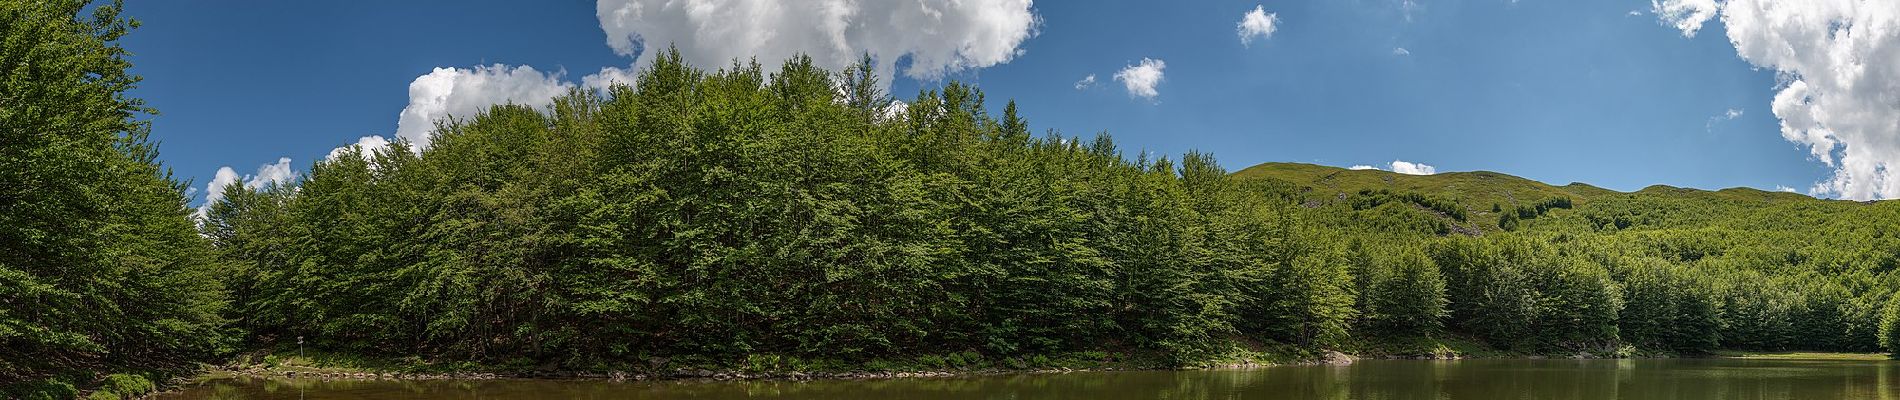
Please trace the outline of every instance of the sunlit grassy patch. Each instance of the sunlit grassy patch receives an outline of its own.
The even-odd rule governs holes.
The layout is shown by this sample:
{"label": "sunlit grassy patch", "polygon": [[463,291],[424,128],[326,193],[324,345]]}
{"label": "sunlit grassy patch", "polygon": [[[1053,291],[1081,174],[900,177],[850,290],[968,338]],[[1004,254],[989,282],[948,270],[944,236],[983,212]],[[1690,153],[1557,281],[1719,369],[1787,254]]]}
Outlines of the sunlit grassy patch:
{"label": "sunlit grassy patch", "polygon": [[1714,356],[1722,358],[1752,359],[1791,360],[1886,360],[1891,359],[1887,354],[1879,353],[1843,353],[1821,352],[1758,352],[1725,350],[1713,352]]}

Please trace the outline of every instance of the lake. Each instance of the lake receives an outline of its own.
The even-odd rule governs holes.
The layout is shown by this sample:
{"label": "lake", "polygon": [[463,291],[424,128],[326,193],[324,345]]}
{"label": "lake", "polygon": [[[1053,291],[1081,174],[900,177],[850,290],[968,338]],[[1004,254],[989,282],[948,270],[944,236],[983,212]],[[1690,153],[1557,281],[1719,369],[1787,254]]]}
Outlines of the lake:
{"label": "lake", "polygon": [[539,399],[961,399],[1629,399],[1900,399],[1900,362],[1709,359],[1567,360],[1364,360],[1348,366],[1283,366],[1244,370],[1202,371],[1123,371],[997,375],[949,378],[794,381],[664,381],[628,382],[508,379],[459,381],[330,380],[240,378],[209,381],[158,397],[164,399],[479,399],[498,400]]}

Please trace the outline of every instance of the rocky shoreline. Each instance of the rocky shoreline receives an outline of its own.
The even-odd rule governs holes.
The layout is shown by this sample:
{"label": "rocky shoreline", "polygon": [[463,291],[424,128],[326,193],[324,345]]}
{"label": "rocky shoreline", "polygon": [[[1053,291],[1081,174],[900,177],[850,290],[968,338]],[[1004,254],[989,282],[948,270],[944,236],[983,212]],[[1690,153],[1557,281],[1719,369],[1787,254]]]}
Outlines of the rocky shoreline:
{"label": "rocky shoreline", "polygon": [[[1118,367],[1078,368],[1002,369],[994,368],[911,371],[785,372],[753,372],[696,368],[685,368],[664,372],[586,371],[510,372],[450,372],[428,373],[405,372],[349,371],[314,369],[307,370],[251,365],[244,367],[217,369],[207,375],[237,377],[275,379],[366,380],[466,380],[533,379],[625,381],[668,381],[825,380],[901,379],[908,378],[942,378],[1018,374],[1056,374],[1084,372],[1162,370],[1167,368]],[[1246,370],[1279,366],[1350,365],[1362,359],[1405,360],[1451,360],[1483,358],[1457,354],[1388,355],[1363,357],[1335,351],[1328,351],[1313,358],[1299,361],[1274,363],[1247,359],[1234,362],[1177,369],[1184,370]],[[1587,353],[1580,353],[1565,357],[1527,355],[1515,356],[1524,359],[1575,358],[1579,359],[1614,358]]]}
{"label": "rocky shoreline", "polygon": [[1142,369],[1124,368],[1076,369],[1066,368],[1018,370],[1002,369],[915,371],[851,372],[757,372],[721,371],[702,369],[685,369],[664,373],[602,372],[543,372],[521,373],[471,372],[427,373],[326,371],[303,371],[258,368],[254,369],[218,371],[230,377],[338,380],[484,380],[507,379],[552,379],[575,380],[632,381],[702,380],[719,381],[768,380],[795,380],[937,378],[1013,374],[1055,374],[1081,372],[1136,370]]}
{"label": "rocky shoreline", "polygon": [[[451,372],[431,373],[284,369],[253,365],[248,367],[223,369],[212,372],[234,377],[285,379],[359,380],[461,380],[540,379],[630,381],[704,380],[713,381],[774,380],[824,380],[837,379],[850,380],[873,379],[934,378],[1017,374],[1060,374],[1064,373],[1145,370],[1167,370],[1162,368],[1117,367],[1079,368],[1000,369],[996,368],[913,371],[781,372],[753,372],[687,368],[658,373],[614,371],[605,372],[569,371],[534,372]],[[1249,359],[1236,362],[1178,369],[1187,370],[1229,370],[1302,365],[1350,365],[1361,358],[1340,352],[1328,352],[1312,359],[1287,363],[1261,362]]]}

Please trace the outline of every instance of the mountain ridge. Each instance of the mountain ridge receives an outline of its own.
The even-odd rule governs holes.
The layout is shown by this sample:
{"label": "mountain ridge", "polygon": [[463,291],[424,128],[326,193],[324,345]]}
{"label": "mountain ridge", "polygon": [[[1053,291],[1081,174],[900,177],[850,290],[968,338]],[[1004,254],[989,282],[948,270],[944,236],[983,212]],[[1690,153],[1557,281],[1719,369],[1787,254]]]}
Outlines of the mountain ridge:
{"label": "mountain ridge", "polygon": [[[1764,200],[1803,199],[1830,202],[1865,204],[1872,202],[1819,198],[1792,192],[1778,192],[1749,187],[1732,187],[1712,190],[1655,184],[1633,191],[1619,191],[1576,181],[1560,185],[1489,170],[1445,172],[1428,175],[1412,175],[1376,169],[1352,169],[1316,164],[1292,162],[1266,162],[1244,168],[1231,173],[1238,178],[1273,178],[1314,189],[1325,187],[1342,189],[1341,194],[1364,189],[1407,189],[1428,194],[1445,195],[1455,200],[1492,199],[1492,196],[1452,196],[1451,191],[1477,185],[1481,189],[1498,190],[1477,184],[1488,180],[1524,184],[1530,192],[1542,192],[1550,195],[1567,194],[1586,201],[1608,196],[1649,194],[1668,195],[1718,195],[1738,199],[1761,196]],[[1366,184],[1372,178],[1386,183],[1384,188]],[[1503,196],[1507,200],[1519,200],[1514,195],[1525,191],[1512,189],[1513,196]],[[1504,201],[1499,205],[1514,205],[1516,201]],[[1436,187],[1440,190],[1417,190]]]}

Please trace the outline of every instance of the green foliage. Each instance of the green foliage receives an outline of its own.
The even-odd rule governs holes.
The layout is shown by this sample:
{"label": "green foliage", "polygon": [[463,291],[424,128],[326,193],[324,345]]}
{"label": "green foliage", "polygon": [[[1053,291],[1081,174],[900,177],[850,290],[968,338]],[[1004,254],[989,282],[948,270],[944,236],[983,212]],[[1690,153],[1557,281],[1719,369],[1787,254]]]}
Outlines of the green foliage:
{"label": "green foliage", "polygon": [[153,393],[156,389],[152,382],[143,376],[131,374],[114,374],[106,376],[100,388],[89,393],[85,398],[91,400],[116,400],[128,398],[142,398],[149,394]]}
{"label": "green foliage", "polygon": [[1415,192],[1396,193],[1386,189],[1367,189],[1360,191],[1353,201],[1353,209],[1358,210],[1370,209],[1391,202],[1404,202],[1428,209],[1458,221],[1466,221],[1467,213],[1462,205],[1455,202],[1428,196]]}
{"label": "green foliage", "polygon": [[[946,354],[920,361],[956,369],[985,363],[985,354],[1062,354],[1110,343],[1157,351],[1181,363],[1223,349],[1240,334],[1238,312],[1266,301],[1236,293],[1261,287],[1275,270],[1279,287],[1338,286],[1339,264],[1282,251],[1285,204],[1259,196],[1267,186],[1236,182],[1207,155],[1191,154],[1181,160],[1126,160],[1105,135],[1084,146],[1069,136],[1034,138],[1011,104],[999,120],[985,112],[982,92],[957,83],[918,95],[900,116],[884,112],[867,69],[831,74],[798,57],[768,76],[756,63],[707,73],[690,67],[670,50],[642,74],[638,86],[614,88],[608,97],[580,91],[558,99],[552,111],[506,106],[440,126],[429,148],[416,155],[402,143],[378,152],[350,151],[316,165],[295,189],[236,187],[210,211],[205,230],[226,262],[247,275],[232,280],[239,325],[263,345],[305,336],[323,348],[389,355],[408,354],[491,361],[524,358],[576,366],[688,356],[769,364],[753,354],[872,360],[919,354]],[[1351,307],[1321,291],[1278,306],[1307,314],[1305,335],[1338,340]],[[836,85],[853,88],[841,101]]]}
{"label": "green foliage", "polygon": [[[1269,272],[1264,282],[1264,293],[1260,294],[1265,307],[1262,313],[1253,317],[1266,321],[1269,337],[1279,341],[1323,348],[1333,348],[1343,343],[1348,336],[1351,322],[1356,317],[1354,279],[1339,248],[1321,245],[1312,247],[1299,247],[1283,250],[1285,260]],[[1288,240],[1313,243],[1326,243],[1322,240]]]}
{"label": "green foliage", "polygon": [[126,94],[141,79],[126,72],[131,65],[117,41],[138,24],[120,17],[120,3],[91,5],[86,0],[0,2],[0,199],[0,264],[0,386],[25,385],[23,397],[70,397],[71,387],[58,381],[89,382],[92,374],[113,371],[174,370],[227,349],[220,313],[225,297],[209,244],[197,234],[185,205],[184,184],[173,180],[169,171],[156,163],[156,144],[146,139],[151,125],[141,118],[154,112]]}
{"label": "green foliage", "polygon": [[1610,348],[1619,341],[1617,323],[1622,305],[1621,290],[1601,265],[1579,257],[1566,255],[1544,242],[1519,238],[1499,241],[1461,240],[1442,243],[1433,249],[1433,258],[1446,275],[1453,319],[1461,330],[1499,346],[1526,351],[1586,350]]}
{"label": "green foliage", "polygon": [[1884,307],[1879,321],[1878,342],[1881,348],[1892,354],[1900,354],[1900,296],[1896,296]]}
{"label": "green foliage", "polygon": [[1444,327],[1443,319],[1449,314],[1449,302],[1446,296],[1446,284],[1438,267],[1419,248],[1406,248],[1391,257],[1389,263],[1390,273],[1377,275],[1376,292],[1365,308],[1372,332],[1390,338],[1429,337],[1440,332]]}
{"label": "green foliage", "polygon": [[71,383],[55,378],[47,378],[39,380],[23,382],[0,387],[0,395],[5,395],[10,398],[26,400],[62,400],[76,398],[79,392]]}
{"label": "green foliage", "polygon": [[133,374],[113,374],[106,377],[100,391],[110,392],[123,396],[139,397],[152,392],[156,389],[153,383],[144,376]]}
{"label": "green foliage", "polygon": [[1620,262],[1615,266],[1623,284],[1626,305],[1618,325],[1623,338],[1644,348],[1694,354],[1706,353],[1717,349],[1720,342],[1721,302],[1707,278],[1701,278],[1685,268],[1654,258],[1642,258]]}

